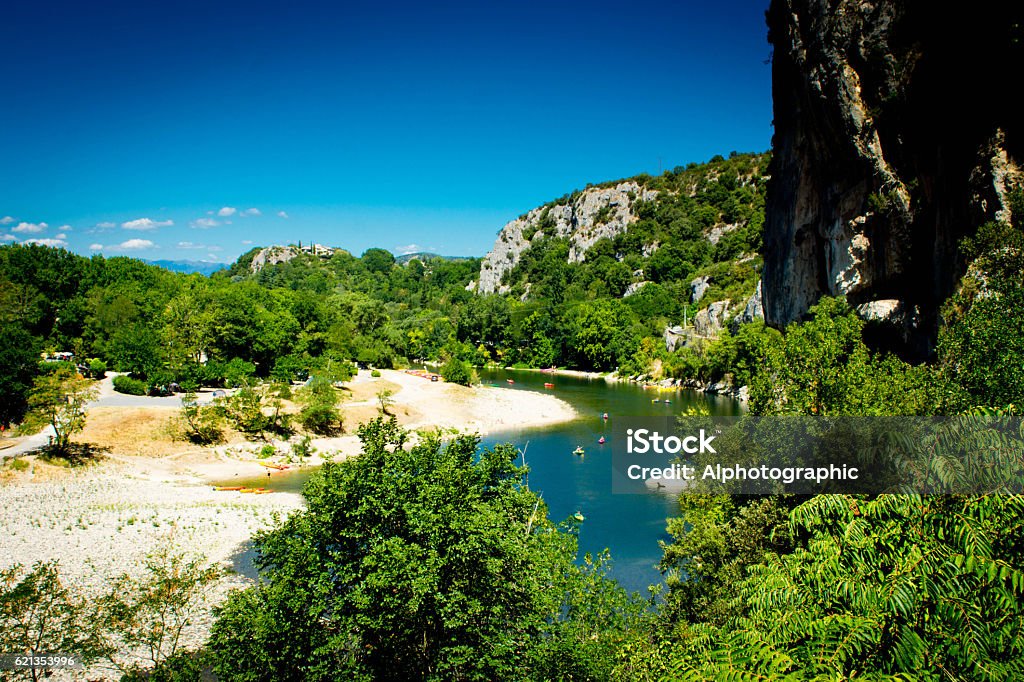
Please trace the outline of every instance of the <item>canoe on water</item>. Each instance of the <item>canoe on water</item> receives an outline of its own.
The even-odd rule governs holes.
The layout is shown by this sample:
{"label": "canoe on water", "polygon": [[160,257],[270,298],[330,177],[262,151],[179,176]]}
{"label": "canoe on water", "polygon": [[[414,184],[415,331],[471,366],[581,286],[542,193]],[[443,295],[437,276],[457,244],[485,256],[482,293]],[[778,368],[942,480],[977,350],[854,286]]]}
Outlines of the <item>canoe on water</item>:
{"label": "canoe on water", "polygon": [[242,486],[215,486],[214,490],[221,491],[240,491],[242,488]]}

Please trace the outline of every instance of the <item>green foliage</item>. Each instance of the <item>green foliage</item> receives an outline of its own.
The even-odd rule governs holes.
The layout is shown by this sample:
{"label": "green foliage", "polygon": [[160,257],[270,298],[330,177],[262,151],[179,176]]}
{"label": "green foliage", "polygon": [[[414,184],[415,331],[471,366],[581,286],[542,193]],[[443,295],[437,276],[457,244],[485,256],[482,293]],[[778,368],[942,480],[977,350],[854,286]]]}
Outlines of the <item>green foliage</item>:
{"label": "green foliage", "polygon": [[343,430],[342,414],[337,410],[339,399],[338,393],[331,382],[323,378],[317,376],[310,379],[306,386],[300,389],[298,399],[304,405],[299,416],[299,421],[306,430],[321,435],[335,435]]}
{"label": "green foliage", "polygon": [[375,369],[371,370],[371,377],[376,378],[380,378],[382,375],[380,371]]}
{"label": "green foliage", "polygon": [[181,651],[160,661],[151,669],[131,669],[121,677],[121,682],[194,682],[201,680],[213,679],[212,670],[216,662],[208,650],[202,650],[198,652]]}
{"label": "green foliage", "polygon": [[310,457],[316,452],[316,448],[312,446],[310,437],[307,434],[291,445],[291,456],[298,459],[304,459]]}
{"label": "green foliage", "polygon": [[146,556],[143,576],[139,578],[124,574],[111,581],[107,590],[95,603],[94,626],[104,657],[123,673],[139,675],[138,661],[128,653],[140,649],[150,665],[176,666],[185,663],[164,663],[182,656],[182,635],[184,630],[199,615],[213,585],[222,575],[220,569],[206,565],[204,561],[164,548]]}
{"label": "green foliage", "polygon": [[114,376],[112,382],[114,390],[120,393],[139,396],[146,395],[148,390],[147,382],[124,375]]}
{"label": "green foliage", "polygon": [[614,214],[614,208],[610,205],[604,205],[595,214],[593,219],[594,225],[601,225],[610,221]]}
{"label": "green foliage", "polygon": [[272,385],[256,389],[247,387],[241,388],[228,396],[214,399],[214,404],[232,427],[249,437],[264,439],[267,433],[283,436],[291,434],[290,417],[282,411],[283,403],[279,395],[280,388]]}
{"label": "green foliage", "polygon": [[18,564],[0,570],[0,651],[7,653],[30,653],[35,654],[72,653],[87,663],[99,655],[100,649],[87,621],[87,610],[80,600],[65,585],[60,577],[57,562],[38,562],[29,570]]}
{"label": "green foliage", "polygon": [[384,389],[377,392],[376,396],[379,404],[380,415],[390,415],[390,407],[394,404],[393,395],[393,391],[389,389]]}
{"label": "green foliage", "polygon": [[365,266],[369,271],[379,273],[386,273],[395,265],[395,258],[391,253],[383,249],[377,248],[371,248],[364,252],[361,258]]}
{"label": "green foliage", "polygon": [[378,419],[360,428],[363,450],[359,457],[325,464],[305,487],[306,509],[291,516],[280,529],[262,534],[257,541],[263,581],[229,598],[214,626],[210,646],[218,661],[216,672],[222,679],[245,680],[303,679],[308,680],[356,679],[360,680],[543,679],[561,666],[592,679],[638,611],[628,598],[602,577],[602,566],[575,567],[575,526],[550,523],[541,499],[522,484],[524,471],[513,464],[519,454],[508,445],[480,451],[475,437],[458,436],[443,446],[438,436],[427,436],[410,449],[395,420]]}
{"label": "green foliage", "polygon": [[700,623],[686,628],[685,645],[672,648],[661,662],[684,678],[722,679],[742,673],[795,679],[846,678],[871,674],[913,676],[920,679],[960,679],[1011,680],[1024,675],[1024,566],[1019,562],[1024,541],[1024,498],[1016,494],[969,498],[898,495],[869,500],[846,496],[818,496],[794,509],[790,517],[789,532],[807,539],[791,552],[768,554],[738,582],[734,611],[722,624]]}
{"label": "green foliage", "polygon": [[738,582],[745,577],[747,568],[760,562],[769,551],[778,554],[793,547],[788,531],[788,514],[794,503],[792,499],[783,497],[766,497],[739,501],[727,495],[694,494],[680,495],[679,502],[680,516],[668,520],[668,531],[674,541],[665,545],[660,567],[665,574],[668,591],[662,616],[668,623],[679,624],[706,622],[720,625],[736,614],[735,603]]}
{"label": "green foliage", "polygon": [[337,409],[338,395],[331,383],[319,377],[315,377],[300,392],[300,400],[304,404],[299,416],[299,422],[307,431],[320,435],[332,436],[343,431],[343,422],[341,412]]}
{"label": "green foliage", "polygon": [[925,366],[910,366],[895,357],[873,353],[862,340],[864,323],[842,299],[823,299],[810,310],[812,319],[804,323],[791,325],[779,341],[768,345],[764,367],[750,382],[750,408],[756,414],[807,414],[820,415],[851,414],[867,415],[890,414],[933,414],[939,405],[939,384],[933,372]]}
{"label": "green foliage", "polygon": [[182,405],[180,413],[181,430],[183,438],[197,444],[204,445],[217,443],[222,440],[224,423],[223,413],[219,406],[213,405],[200,405],[195,390],[188,390],[182,395],[181,400]]}
{"label": "green foliage", "polygon": [[3,322],[0,326],[0,425],[7,427],[22,420],[28,408],[28,396],[37,373],[40,348],[39,341],[28,332],[12,323]]}
{"label": "green foliage", "polygon": [[467,363],[455,357],[451,357],[441,368],[440,373],[443,379],[447,382],[467,386],[471,386],[473,382],[473,371]]}
{"label": "green foliage", "polygon": [[1024,224],[991,223],[980,228],[976,236],[965,243],[966,255],[975,261],[960,290],[945,306],[946,324],[940,332],[938,353],[941,371],[954,388],[947,400],[949,410],[957,410],[976,405],[1003,406],[1024,404],[1024,286],[1020,274],[1024,265]]}
{"label": "green foliage", "polygon": [[30,467],[29,461],[18,458],[8,458],[7,465],[12,470],[20,472],[27,471]]}
{"label": "green foliage", "polygon": [[95,398],[96,388],[87,381],[69,370],[61,368],[57,371],[36,377],[33,388],[28,400],[30,408],[40,414],[52,427],[54,434],[50,441],[49,450],[52,455],[61,456],[68,456],[71,437],[84,428],[86,419],[85,405]]}
{"label": "green foliage", "polygon": [[98,380],[102,380],[105,376],[108,368],[106,362],[98,359],[93,359],[89,361],[89,370],[92,378]]}

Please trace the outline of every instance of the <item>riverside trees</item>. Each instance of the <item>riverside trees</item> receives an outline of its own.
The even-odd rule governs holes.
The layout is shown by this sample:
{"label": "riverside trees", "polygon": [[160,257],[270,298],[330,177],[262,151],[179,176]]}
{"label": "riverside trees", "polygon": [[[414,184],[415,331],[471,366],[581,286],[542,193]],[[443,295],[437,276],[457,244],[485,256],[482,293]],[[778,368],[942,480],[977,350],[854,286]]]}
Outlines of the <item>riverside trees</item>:
{"label": "riverside trees", "polygon": [[381,417],[359,429],[364,452],[358,457],[326,463],[305,487],[306,509],[257,539],[262,582],[230,598],[214,627],[211,645],[221,679],[240,680],[357,680],[544,679],[553,670],[576,670],[579,680],[608,677],[613,651],[639,616],[639,606],[604,576],[600,562],[576,566],[576,522],[551,523],[541,500],[523,481],[524,470],[515,465],[518,454],[510,445],[479,451],[476,437],[460,436],[443,445],[439,436],[428,436],[410,448],[395,420]]}

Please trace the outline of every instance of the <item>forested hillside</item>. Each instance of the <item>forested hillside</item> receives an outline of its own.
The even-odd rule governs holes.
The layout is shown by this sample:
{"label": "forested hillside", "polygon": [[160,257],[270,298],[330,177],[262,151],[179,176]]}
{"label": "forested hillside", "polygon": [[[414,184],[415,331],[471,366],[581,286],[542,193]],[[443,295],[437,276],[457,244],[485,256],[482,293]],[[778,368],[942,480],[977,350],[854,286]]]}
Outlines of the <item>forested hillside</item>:
{"label": "forested hillside", "polygon": [[[766,155],[735,155],[628,181],[643,190],[619,222],[618,232],[597,238],[574,259],[568,256],[579,235],[551,217],[620,182],[609,183],[572,194],[534,211],[536,228],[514,266],[504,272],[502,291],[490,294],[472,292],[482,266],[479,259],[447,259],[423,255],[398,259],[383,249],[368,249],[360,258],[333,247],[317,254],[297,247],[254,248],[211,278],[175,273],[128,258],[83,257],[37,245],[0,246],[0,290],[4,303],[6,348],[20,359],[5,363],[12,375],[5,421],[20,420],[32,366],[44,350],[73,352],[80,358],[96,358],[155,386],[177,381],[218,386],[237,373],[284,377],[334,361],[356,361],[387,367],[424,359],[529,366],[561,365],[581,369],[647,373],[656,359],[665,361],[664,375],[682,376],[697,349],[689,348],[671,355],[662,340],[664,330],[716,301],[731,301],[733,316],[748,302],[759,277]],[[595,231],[612,212],[607,203],[592,216]]]}

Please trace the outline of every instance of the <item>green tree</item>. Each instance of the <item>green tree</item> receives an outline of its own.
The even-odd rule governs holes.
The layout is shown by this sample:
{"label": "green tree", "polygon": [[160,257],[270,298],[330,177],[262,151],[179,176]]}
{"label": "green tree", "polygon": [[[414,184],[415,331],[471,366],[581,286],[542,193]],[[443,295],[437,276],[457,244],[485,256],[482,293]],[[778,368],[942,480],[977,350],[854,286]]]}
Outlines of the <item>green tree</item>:
{"label": "green tree", "polygon": [[[60,577],[57,562],[39,562],[29,570],[19,564],[0,570],[0,650],[7,654],[43,654],[60,653],[71,654],[86,663],[98,656],[99,648],[87,621],[88,612],[81,600],[66,587]],[[42,671],[32,670],[28,678],[35,680],[50,676]]]}
{"label": "green tree", "polygon": [[362,254],[361,259],[366,268],[371,272],[386,273],[395,265],[395,258],[389,251],[379,248],[369,248]]}
{"label": "green tree", "polygon": [[299,421],[307,431],[322,435],[334,435],[343,430],[343,423],[342,416],[337,407],[339,401],[338,394],[330,381],[319,376],[311,378],[308,385],[299,390],[299,399],[304,404],[299,416]]}
{"label": "green tree", "polygon": [[844,300],[826,298],[810,309],[812,320],[790,325],[782,337],[769,335],[756,343],[757,353],[763,353],[765,361],[751,381],[750,403],[752,411],[759,414],[863,415],[894,414],[933,414],[938,409],[940,385],[934,373],[925,366],[911,366],[894,357],[873,353],[863,341],[864,323]]}
{"label": "green tree", "polygon": [[[257,538],[263,581],[229,599],[214,626],[211,643],[222,679],[245,680],[301,679],[306,680],[518,680],[543,678],[542,670],[584,667],[599,645],[611,649],[609,631],[624,623],[631,602],[596,572],[590,590],[573,562],[576,544],[573,524],[561,528],[549,522],[541,499],[523,485],[524,470],[514,466],[518,454],[510,445],[479,451],[477,438],[460,435],[443,446],[439,436],[429,435],[410,448],[395,420],[379,418],[359,429],[364,448],[360,457],[325,464],[305,487],[306,509],[293,515],[282,527]],[[589,595],[601,595],[609,606],[601,616]]]}
{"label": "green tree", "polygon": [[146,557],[143,575],[139,578],[124,574],[111,581],[108,591],[96,601],[94,618],[102,655],[123,673],[139,672],[140,666],[132,651],[141,650],[148,665],[157,665],[182,653],[182,637],[185,630],[200,614],[214,584],[222,575],[221,569],[207,565],[201,557],[191,557],[164,547]]}
{"label": "green tree", "polygon": [[441,375],[446,382],[467,386],[471,386],[473,379],[473,371],[466,362],[453,356],[441,367]]}
{"label": "green tree", "polygon": [[884,495],[872,500],[842,495],[819,495],[799,506],[789,515],[789,532],[806,540],[790,552],[767,555],[736,581],[732,612],[723,622],[690,625],[676,646],[638,652],[630,661],[629,679],[649,679],[671,669],[679,679],[727,679],[751,676],[763,679],[846,679],[871,676],[928,679],[1012,680],[1024,676],[1024,566],[1020,561],[1024,540],[1024,496],[994,495],[980,497]]}
{"label": "green tree", "polygon": [[38,376],[35,380],[33,389],[29,397],[29,406],[43,416],[55,431],[50,444],[50,451],[61,456],[69,454],[70,438],[84,428],[86,419],[85,405],[95,398],[96,388],[88,381],[66,368],[61,368],[54,372]]}
{"label": "green tree", "polygon": [[205,445],[220,442],[223,436],[223,414],[221,408],[215,405],[203,405],[199,404],[196,392],[190,388],[181,397],[182,406],[180,412],[181,432],[184,438],[196,444]]}
{"label": "green tree", "polygon": [[394,403],[393,395],[395,391],[388,389],[384,389],[377,392],[376,396],[378,401],[381,415],[391,415],[389,409]]}
{"label": "green tree", "polygon": [[1024,215],[1013,224],[991,223],[983,226],[975,237],[964,244],[964,251],[974,262],[957,295],[948,302],[944,310],[947,323],[940,332],[938,353],[942,372],[954,389],[947,401],[949,410],[957,410],[976,405],[1001,406],[1024,404],[1024,287],[1020,275],[1024,266]]}
{"label": "green tree", "polygon": [[0,425],[7,427],[22,420],[28,408],[28,396],[37,373],[40,354],[40,342],[26,331],[13,324],[5,324],[0,327]]}

